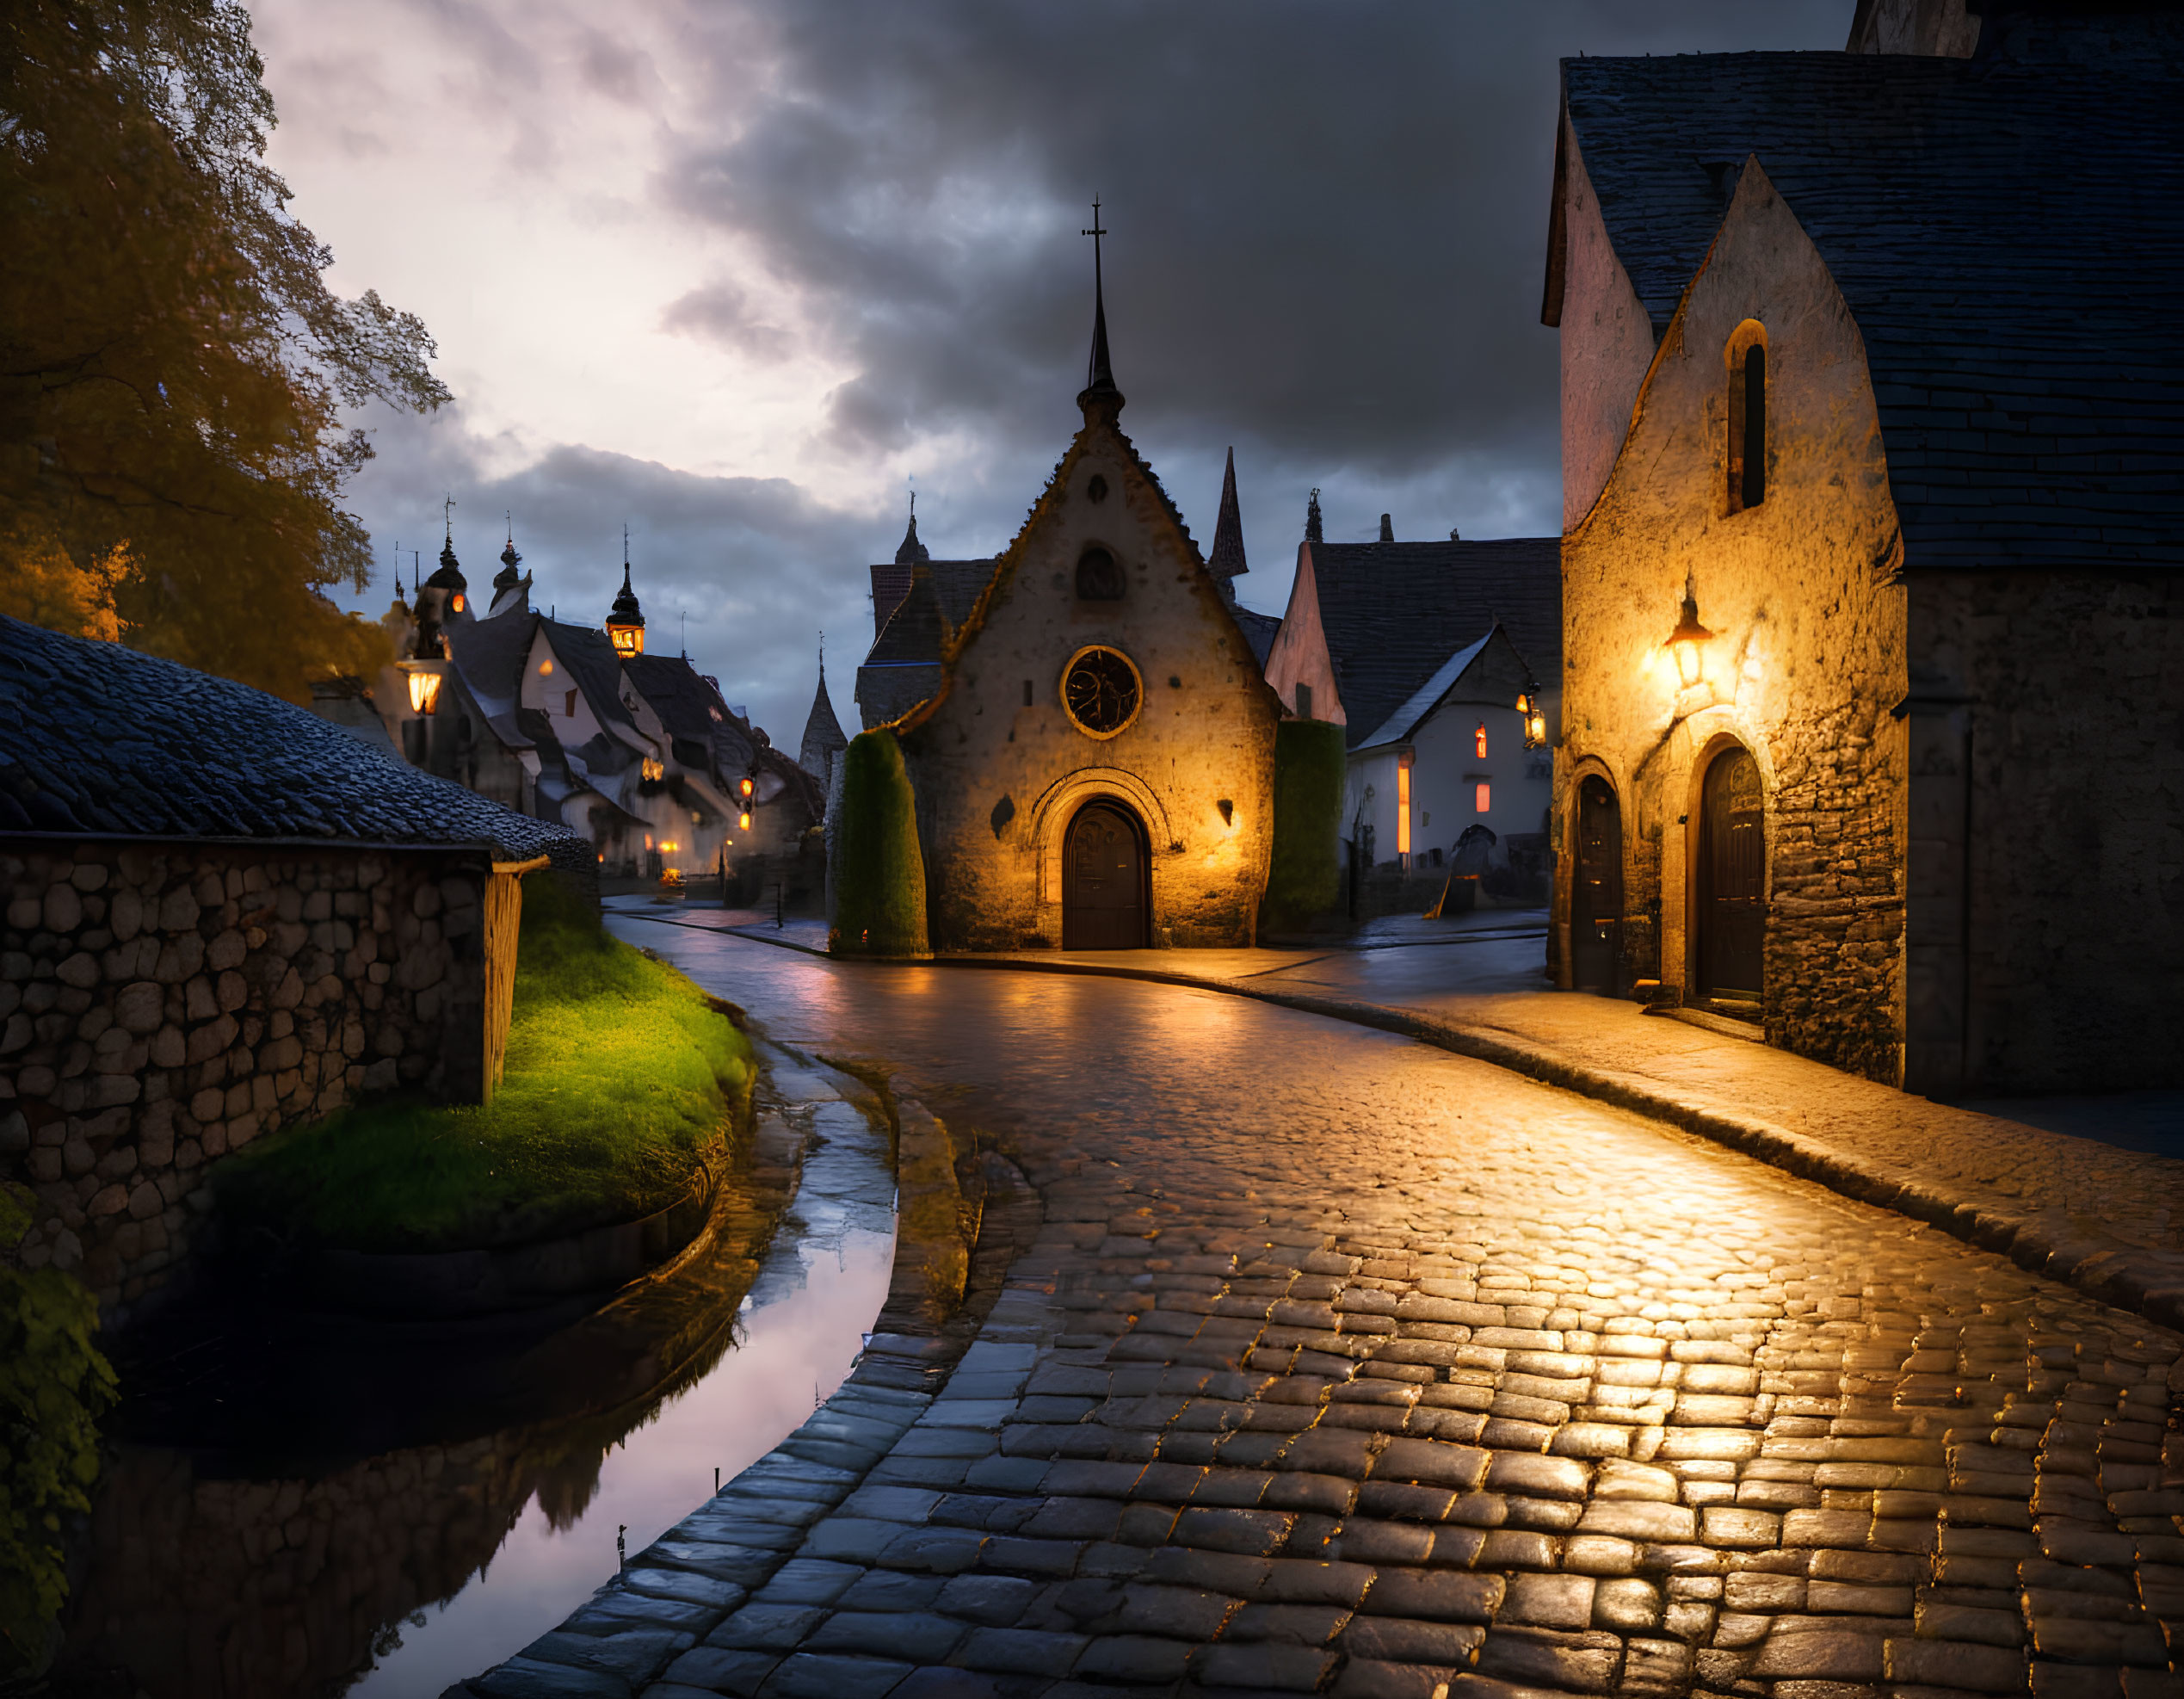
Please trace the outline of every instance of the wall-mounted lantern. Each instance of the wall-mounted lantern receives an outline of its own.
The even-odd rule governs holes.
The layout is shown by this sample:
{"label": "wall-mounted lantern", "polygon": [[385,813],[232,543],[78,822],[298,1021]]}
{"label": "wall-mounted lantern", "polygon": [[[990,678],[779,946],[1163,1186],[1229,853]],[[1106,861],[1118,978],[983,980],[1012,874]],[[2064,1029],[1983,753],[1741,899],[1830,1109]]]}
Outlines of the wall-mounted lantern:
{"label": "wall-mounted lantern", "polygon": [[1670,636],[1668,646],[1674,657],[1681,685],[1687,689],[1704,681],[1704,646],[1714,635],[1699,622],[1693,579],[1688,573],[1679,622]]}
{"label": "wall-mounted lantern", "polygon": [[641,779],[646,782],[657,782],[664,779],[664,763],[654,757],[645,757],[641,759],[640,767]]}
{"label": "wall-mounted lantern", "polygon": [[406,675],[409,696],[413,713],[421,717],[435,714],[444,677],[439,665],[430,662],[409,661],[397,664]]}
{"label": "wall-mounted lantern", "polygon": [[1545,719],[1536,680],[1527,678],[1526,689],[1516,700],[1515,706],[1522,720],[1524,748],[1529,751],[1543,747],[1547,742]]}
{"label": "wall-mounted lantern", "polygon": [[754,779],[748,774],[739,781],[737,790],[739,801],[738,830],[748,831],[751,829],[752,818],[750,811],[755,788]]}

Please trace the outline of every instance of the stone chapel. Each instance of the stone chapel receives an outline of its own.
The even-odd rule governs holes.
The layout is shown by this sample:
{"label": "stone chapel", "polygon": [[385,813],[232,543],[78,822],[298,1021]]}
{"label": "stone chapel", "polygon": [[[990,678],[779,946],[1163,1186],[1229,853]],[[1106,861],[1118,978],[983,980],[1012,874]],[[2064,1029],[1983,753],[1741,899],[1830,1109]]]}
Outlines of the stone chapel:
{"label": "stone chapel", "polygon": [[1084,420],[1015,540],[999,555],[969,612],[945,634],[937,689],[895,722],[915,795],[934,950],[1249,946],[1269,868],[1274,729],[1281,712],[1233,608],[1155,474],[1118,426],[1124,398],[1112,375],[1095,248],[1095,312],[1088,386],[1077,398]]}

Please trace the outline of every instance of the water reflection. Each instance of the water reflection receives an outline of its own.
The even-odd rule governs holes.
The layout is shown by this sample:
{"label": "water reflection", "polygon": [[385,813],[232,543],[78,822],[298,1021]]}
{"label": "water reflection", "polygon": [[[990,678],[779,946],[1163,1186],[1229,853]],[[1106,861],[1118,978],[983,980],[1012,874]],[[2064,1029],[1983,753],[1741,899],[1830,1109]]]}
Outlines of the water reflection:
{"label": "water reflection", "polygon": [[614,1572],[618,1528],[633,1554],[734,1474],[769,1449],[842,1381],[885,1295],[892,1257],[891,1173],[884,1141],[850,1104],[821,1105],[793,1208],[768,1241],[788,1174],[756,1166],[723,1191],[723,1235],[673,1278],[585,1319],[534,1318],[525,1331],[325,1323],[265,1303],[174,1317],[126,1363],[121,1436],[93,1508],[90,1564],[76,1585],[53,1692],[60,1696],[139,1691],[159,1699],[286,1699],[287,1695],[429,1695],[510,1654],[569,1613]]}

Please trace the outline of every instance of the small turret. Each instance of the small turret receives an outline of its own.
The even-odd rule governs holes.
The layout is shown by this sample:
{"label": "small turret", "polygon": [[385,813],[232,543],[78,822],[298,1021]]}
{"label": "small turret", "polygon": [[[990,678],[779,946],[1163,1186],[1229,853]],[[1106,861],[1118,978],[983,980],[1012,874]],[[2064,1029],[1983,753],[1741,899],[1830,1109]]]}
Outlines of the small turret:
{"label": "small turret", "polygon": [[606,631],[617,653],[626,658],[644,653],[645,620],[632,585],[628,545],[628,530],[625,526],[625,580],[613,603],[606,622]]}

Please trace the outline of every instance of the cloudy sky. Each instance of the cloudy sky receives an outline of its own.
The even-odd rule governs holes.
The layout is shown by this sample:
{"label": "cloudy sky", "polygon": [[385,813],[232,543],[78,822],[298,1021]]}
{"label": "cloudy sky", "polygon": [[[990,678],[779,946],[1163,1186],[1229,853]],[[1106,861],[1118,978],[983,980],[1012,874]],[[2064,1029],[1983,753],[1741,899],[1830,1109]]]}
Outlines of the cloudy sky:
{"label": "cloudy sky", "polygon": [[424,318],[457,403],[429,420],[368,417],[380,455],[351,488],[384,566],[361,605],[386,606],[397,543],[433,559],[450,493],[458,550],[474,587],[495,571],[509,510],[540,603],[596,624],[617,585],[625,522],[655,649],[688,651],[784,744],[800,733],[823,627],[837,713],[854,731],[853,670],[872,636],[865,564],[892,556],[914,484],[922,534],[936,555],[989,555],[1006,545],[1076,426],[1090,318],[1089,199],[1102,196],[1111,337],[1130,430],[1202,541],[1210,541],[1225,448],[1235,447],[1251,571],[1238,586],[1248,604],[1281,611],[1309,488],[1320,486],[1330,538],[1370,538],[1385,510],[1403,538],[1544,534],[1559,516],[1554,336],[1537,322],[1560,56],[1842,46],[1853,0],[1535,0],[1530,4],[1169,0],[249,0],[281,120],[271,149],[302,219],[335,250],[336,290],[372,288]]}

